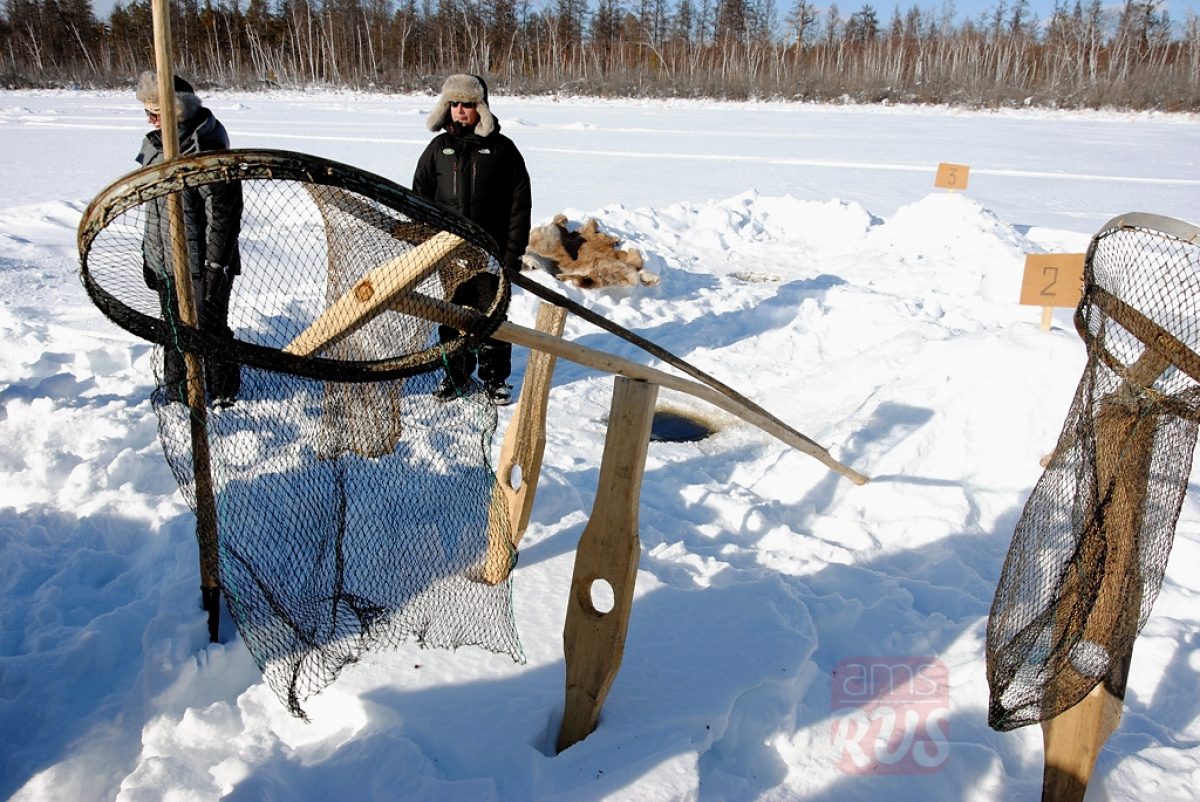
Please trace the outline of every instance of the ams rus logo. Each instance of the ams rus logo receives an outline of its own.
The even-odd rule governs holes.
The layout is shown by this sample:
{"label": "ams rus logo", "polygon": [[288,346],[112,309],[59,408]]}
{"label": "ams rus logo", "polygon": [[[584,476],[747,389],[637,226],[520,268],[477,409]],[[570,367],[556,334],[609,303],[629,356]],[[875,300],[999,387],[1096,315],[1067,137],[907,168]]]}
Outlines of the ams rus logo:
{"label": "ams rus logo", "polygon": [[927,657],[855,657],[840,661],[834,669],[831,698],[832,738],[840,769],[849,774],[927,774],[942,770],[949,757],[949,693],[948,670],[943,661]]}

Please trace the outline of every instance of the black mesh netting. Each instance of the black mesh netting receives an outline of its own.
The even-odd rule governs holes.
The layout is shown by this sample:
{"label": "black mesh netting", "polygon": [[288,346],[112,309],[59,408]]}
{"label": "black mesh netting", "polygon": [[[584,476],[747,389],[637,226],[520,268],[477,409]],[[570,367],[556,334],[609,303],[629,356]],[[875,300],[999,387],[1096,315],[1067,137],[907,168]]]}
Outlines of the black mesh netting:
{"label": "black mesh netting", "polygon": [[1149,614],[1161,586],[1191,468],[1200,403],[1200,228],[1152,215],[1132,214],[1113,220],[1094,237],[1086,257],[1084,294],[1076,313],[1076,325],[1087,346],[1088,361],[1051,460],[1027,502],[1012,541],[993,602],[987,633],[987,669],[991,695],[988,723],[1003,731],[1053,718],[1079,702],[1101,681],[1121,699],[1134,641]]}
{"label": "black mesh netting", "polygon": [[[112,185],[93,202],[79,228],[82,275],[91,298],[117,324],[156,343],[159,385],[152,396],[167,459],[187,499],[196,507],[193,429],[198,420],[210,459],[217,539],[214,570],[239,631],[270,685],[293,713],[366,649],[414,639],[422,645],[451,648],[470,644],[523,659],[512,615],[508,574],[515,556],[506,516],[493,513],[497,481],[488,464],[497,415],[474,380],[448,401],[434,395],[457,348],[468,348],[501,323],[510,294],[487,235],[377,176],[304,155],[271,151],[232,151],[180,160],[139,171]],[[196,328],[182,325],[174,303],[153,274],[150,244],[171,192],[178,192],[185,219],[217,200],[235,204],[240,193],[240,274],[234,278],[226,326],[202,316]],[[485,272],[499,288],[490,306],[459,321],[472,335],[443,345],[428,315],[463,311],[447,303],[457,286]],[[211,397],[236,387],[236,403],[193,414],[185,386],[164,374],[184,351],[201,355]]]}

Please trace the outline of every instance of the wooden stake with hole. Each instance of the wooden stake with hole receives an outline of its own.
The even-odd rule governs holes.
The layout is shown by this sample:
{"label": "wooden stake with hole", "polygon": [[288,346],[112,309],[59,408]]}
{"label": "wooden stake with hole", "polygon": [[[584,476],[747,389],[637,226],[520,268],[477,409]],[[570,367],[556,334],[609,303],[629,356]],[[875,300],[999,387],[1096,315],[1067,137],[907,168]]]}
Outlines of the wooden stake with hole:
{"label": "wooden stake with hole", "polygon": [[[577,548],[563,637],[566,668],[566,690],[563,720],[556,747],[559,753],[589,735],[596,727],[602,706],[622,662],[639,559],[638,512],[640,491],[658,386],[617,376],[615,384],[597,491],[591,515]],[[606,613],[597,611],[592,601],[593,585],[600,580],[607,582],[613,592],[614,607]]]}
{"label": "wooden stake with hole", "polygon": [[[547,410],[556,357],[544,351],[533,350],[530,354],[518,402],[505,434],[496,471],[497,481],[493,491],[489,512],[488,547],[480,573],[480,579],[489,584],[497,584],[510,574],[513,563],[513,553],[528,527],[544,454]],[[535,326],[537,331],[552,337],[560,337],[565,326],[566,310],[548,303],[540,303]],[[519,473],[519,485],[514,487],[514,474]]]}
{"label": "wooden stake with hole", "polygon": [[[202,604],[207,614],[210,642],[217,642],[219,635],[219,598],[220,592],[217,541],[217,516],[207,435],[206,391],[201,360],[195,353],[184,351],[192,447],[197,534],[201,580]],[[164,162],[178,158],[178,118],[175,100],[169,4],[168,0],[152,0],[152,18]],[[181,195],[172,192],[166,198],[171,247],[170,255],[180,321],[185,326],[196,328],[198,324],[190,267],[187,256],[186,234]]]}

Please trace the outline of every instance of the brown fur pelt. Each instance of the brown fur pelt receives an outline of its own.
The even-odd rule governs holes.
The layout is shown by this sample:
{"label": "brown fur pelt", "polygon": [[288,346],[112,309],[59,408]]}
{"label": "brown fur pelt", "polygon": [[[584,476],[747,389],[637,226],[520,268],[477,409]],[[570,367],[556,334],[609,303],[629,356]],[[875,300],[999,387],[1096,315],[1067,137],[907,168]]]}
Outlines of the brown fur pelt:
{"label": "brown fur pelt", "polygon": [[568,230],[566,217],[561,214],[555,216],[551,224],[537,227],[530,232],[529,244],[523,261],[526,266],[547,271],[560,280],[585,288],[621,286],[653,285],[658,283],[660,277],[644,269],[644,261],[640,252],[635,248],[620,249],[618,239],[601,231],[596,220],[590,217],[577,231]]}

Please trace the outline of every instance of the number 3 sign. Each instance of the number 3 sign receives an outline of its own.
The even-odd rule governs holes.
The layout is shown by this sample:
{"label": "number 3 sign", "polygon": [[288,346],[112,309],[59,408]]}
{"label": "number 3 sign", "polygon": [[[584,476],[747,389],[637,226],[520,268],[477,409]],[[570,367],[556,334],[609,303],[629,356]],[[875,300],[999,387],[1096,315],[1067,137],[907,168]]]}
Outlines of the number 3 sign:
{"label": "number 3 sign", "polygon": [[935,188],[965,191],[967,187],[970,169],[968,165],[948,163],[939,163],[935,179]]}

